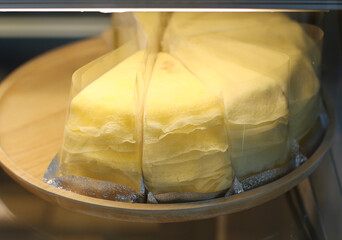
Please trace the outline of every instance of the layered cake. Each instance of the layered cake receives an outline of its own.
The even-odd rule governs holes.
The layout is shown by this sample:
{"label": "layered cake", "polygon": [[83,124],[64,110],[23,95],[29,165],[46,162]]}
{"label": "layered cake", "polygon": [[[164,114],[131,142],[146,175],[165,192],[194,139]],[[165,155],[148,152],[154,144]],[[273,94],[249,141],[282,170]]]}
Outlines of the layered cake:
{"label": "layered cake", "polygon": [[[318,116],[319,88],[318,72],[320,53],[318,45],[299,24],[280,13],[173,13],[162,17],[167,23],[154,32],[148,21],[156,21],[159,15],[150,16],[141,14],[137,17],[138,23],[148,29],[146,48],[137,40],[138,52],[124,44],[117,51],[124,51],[127,56],[114,55],[112,62],[118,61],[77,91],[70,102],[70,112],[66,125],[63,145],[60,154],[58,176],[74,175],[109,181],[127,186],[139,191],[142,181],[150,192],[157,194],[176,192],[189,192],[206,193],[222,191],[231,187],[235,175],[239,180],[286,163],[290,157],[290,140],[300,141],[312,128]],[[148,41],[153,43],[153,50],[149,49]],[[140,28],[137,35],[143,35]],[[74,74],[82,75],[79,71]]]}

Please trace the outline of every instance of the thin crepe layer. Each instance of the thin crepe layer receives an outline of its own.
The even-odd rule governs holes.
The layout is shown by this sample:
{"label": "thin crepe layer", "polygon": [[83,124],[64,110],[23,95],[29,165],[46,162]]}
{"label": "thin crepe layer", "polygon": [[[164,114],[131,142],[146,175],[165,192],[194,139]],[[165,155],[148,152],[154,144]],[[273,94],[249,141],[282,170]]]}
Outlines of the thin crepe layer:
{"label": "thin crepe layer", "polygon": [[231,160],[234,171],[239,179],[242,179],[249,175],[256,174],[263,170],[271,168],[284,163],[289,159],[289,149],[288,126],[287,118],[279,119],[273,121],[257,125],[239,124],[228,124],[231,149]]}
{"label": "thin crepe layer", "polygon": [[141,169],[136,166],[141,164],[137,160],[139,156],[137,152],[123,153],[111,150],[105,150],[90,152],[74,153],[70,153],[64,149],[61,150],[64,152],[63,161],[63,176],[71,175],[87,177],[99,180],[109,181],[131,187],[133,187],[138,193],[142,174],[141,173]]}
{"label": "thin crepe layer", "polygon": [[216,152],[218,153],[208,155],[198,158],[180,163],[168,163],[166,160],[165,163],[156,165],[145,161],[143,164],[144,180],[149,190],[156,194],[171,192],[201,192],[199,193],[213,192],[227,189],[232,185],[233,174],[228,155],[226,152]]}

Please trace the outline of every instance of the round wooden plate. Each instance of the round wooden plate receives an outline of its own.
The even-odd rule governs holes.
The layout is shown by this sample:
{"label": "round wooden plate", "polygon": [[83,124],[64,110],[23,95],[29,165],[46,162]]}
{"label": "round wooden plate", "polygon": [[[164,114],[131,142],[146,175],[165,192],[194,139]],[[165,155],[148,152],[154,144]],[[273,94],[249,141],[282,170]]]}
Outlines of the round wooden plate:
{"label": "round wooden plate", "polygon": [[0,88],[0,163],[7,173],[20,184],[35,194],[49,201],[71,210],[92,215],[120,220],[140,222],[176,222],[209,218],[250,208],[270,200],[284,193],[296,185],[313,172],[329,148],[332,140],[336,123],[334,109],[329,100],[324,96],[325,104],[328,110],[329,124],[321,144],[307,162],[300,167],[278,180],[258,188],[230,197],[197,202],[168,204],[132,204],[98,199],[84,196],[50,186],[42,181],[43,176],[49,164],[61,146],[72,73],[80,67],[111,50],[105,38],[101,37],[75,43],[52,51],[35,58],[22,66],[5,79]]}

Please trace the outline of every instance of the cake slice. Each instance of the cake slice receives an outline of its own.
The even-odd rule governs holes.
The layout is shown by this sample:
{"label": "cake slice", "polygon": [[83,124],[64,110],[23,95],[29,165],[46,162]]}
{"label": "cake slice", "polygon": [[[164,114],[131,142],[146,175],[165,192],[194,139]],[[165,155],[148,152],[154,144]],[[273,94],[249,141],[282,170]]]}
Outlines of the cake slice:
{"label": "cake slice", "polygon": [[[293,137],[299,141],[310,131],[317,119],[319,108],[319,90],[320,86],[318,77],[316,72],[320,64],[320,55],[319,46],[307,35],[299,24],[289,19],[283,21],[277,24],[273,24],[272,21],[267,25],[256,26],[252,28],[243,30],[239,29],[219,33],[229,39],[235,39],[235,40],[266,47],[272,50],[288,55],[289,59],[289,76],[287,96],[288,96],[290,115],[290,132]],[[318,34],[322,34],[320,31]],[[250,37],[252,34],[253,38]]]}
{"label": "cake slice", "polygon": [[223,113],[223,107],[221,99],[207,88],[176,59],[167,53],[159,53],[153,71],[145,103],[143,159],[142,160],[144,180],[149,190],[155,194],[171,192],[214,192],[228,189],[232,183],[233,174],[228,153],[228,145]]}
{"label": "cake slice", "polygon": [[74,175],[87,177],[91,177],[96,179],[110,181],[131,187],[139,191],[142,174],[139,142],[137,138],[137,123],[136,114],[137,110],[136,95],[136,74],[143,58],[144,51],[141,51],[132,55],[107,72],[91,83],[73,98],[70,105],[70,113],[65,128],[65,132],[64,141],[61,152],[61,170],[59,175]]}
{"label": "cake slice", "polygon": [[[268,76],[262,73],[250,69],[254,67],[249,58],[245,60],[239,56],[234,58],[234,54],[227,54],[227,52],[234,44],[230,45],[229,38],[225,42],[227,50],[224,45],[216,43],[217,48],[213,48],[207,38],[201,39],[197,36],[173,45],[170,49],[170,53],[182,61],[188,68],[208,89],[222,96],[225,110],[225,120],[228,131],[231,161],[236,176],[241,179],[251,174],[257,173],[263,170],[274,167],[283,163],[288,159],[288,107],[286,95],[283,90],[282,84],[286,82],[287,78],[286,74],[275,74]],[[281,54],[272,53],[276,60],[282,58]],[[277,81],[269,76],[278,76]],[[277,64],[272,67],[277,70]],[[257,52],[262,50],[255,47]],[[258,56],[251,53],[249,56]],[[249,45],[249,50],[254,48]],[[266,54],[269,51],[263,50]],[[284,63],[279,61],[280,65]],[[272,58],[268,60],[272,62]]]}

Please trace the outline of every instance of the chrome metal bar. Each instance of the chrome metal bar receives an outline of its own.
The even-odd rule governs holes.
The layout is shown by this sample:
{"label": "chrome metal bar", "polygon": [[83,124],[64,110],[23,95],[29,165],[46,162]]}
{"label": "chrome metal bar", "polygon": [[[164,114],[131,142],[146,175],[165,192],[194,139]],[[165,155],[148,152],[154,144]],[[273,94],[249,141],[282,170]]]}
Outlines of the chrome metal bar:
{"label": "chrome metal bar", "polygon": [[167,9],[186,9],[193,8],[202,9],[206,8],[215,9],[234,9],[238,8],[243,9],[290,9],[313,10],[323,10],[342,9],[342,2],[337,0],[256,0],[216,0],[212,1],[208,0],[187,0],[183,1],[179,0],[146,0],[142,1],[134,0],[102,0],[98,1],[82,0],[68,0],[70,1],[62,0],[37,0],[33,1],[17,0],[0,0],[0,9],[26,9],[30,10],[35,9],[67,9],[65,8],[74,9],[98,9],[113,8],[111,9],[145,8],[156,9],[154,8]]}

